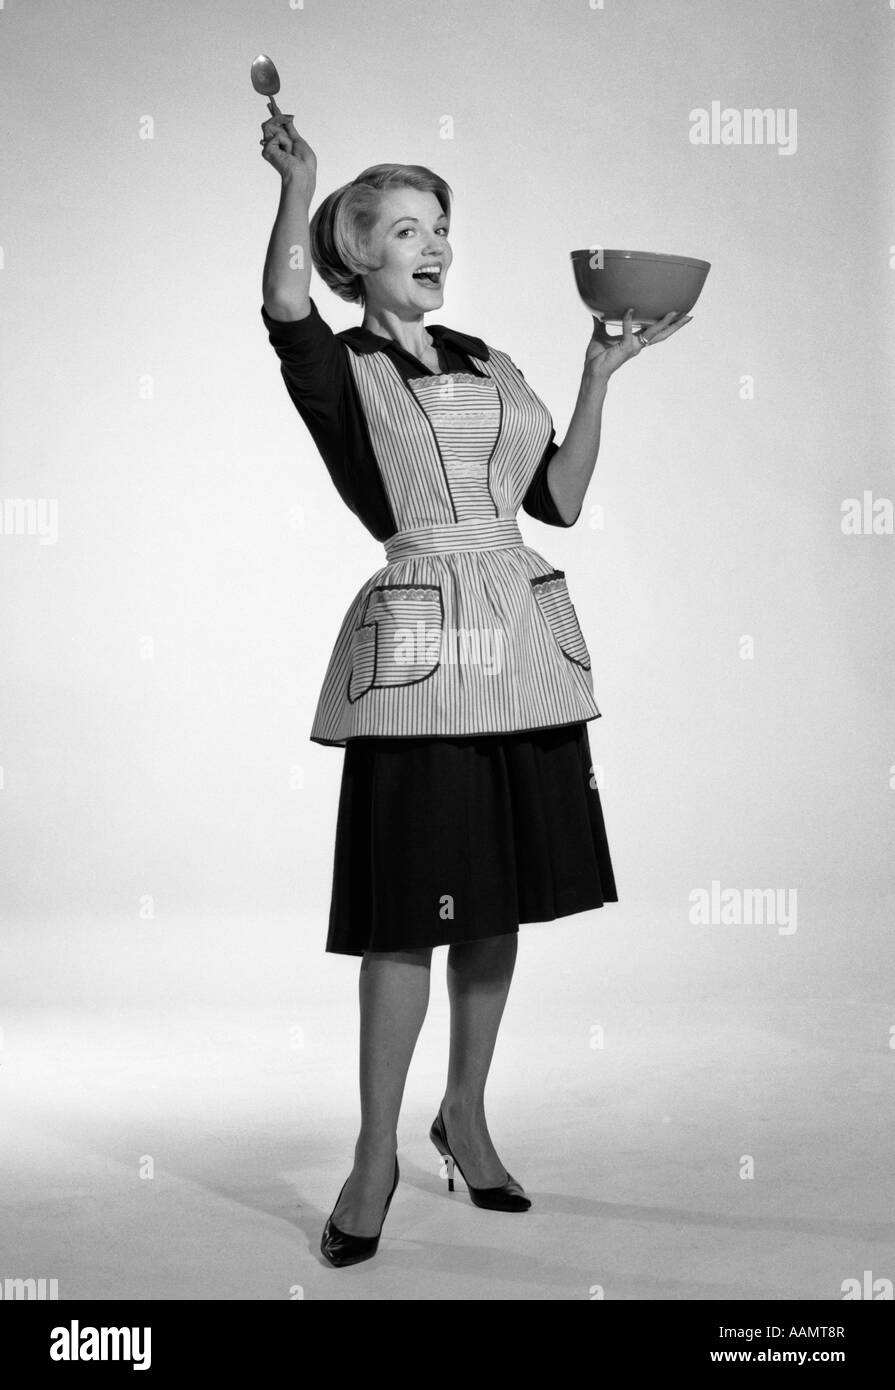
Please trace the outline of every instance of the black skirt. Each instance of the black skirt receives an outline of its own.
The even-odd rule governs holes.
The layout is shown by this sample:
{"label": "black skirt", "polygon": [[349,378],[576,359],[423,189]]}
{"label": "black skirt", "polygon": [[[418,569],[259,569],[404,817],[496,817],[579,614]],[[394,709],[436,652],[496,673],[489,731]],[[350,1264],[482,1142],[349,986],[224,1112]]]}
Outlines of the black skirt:
{"label": "black skirt", "polygon": [[522,923],[548,921],[618,901],[599,794],[593,778],[587,727],[585,722],[517,733],[457,738],[434,737],[356,738],[346,742],[338,811],[327,951],[349,955],[451,944],[515,932]]}

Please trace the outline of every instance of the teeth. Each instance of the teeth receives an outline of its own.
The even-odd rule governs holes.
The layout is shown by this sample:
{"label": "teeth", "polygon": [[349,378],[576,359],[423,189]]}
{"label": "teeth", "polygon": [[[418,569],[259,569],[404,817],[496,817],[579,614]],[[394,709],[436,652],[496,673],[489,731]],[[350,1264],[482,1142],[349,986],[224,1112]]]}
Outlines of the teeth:
{"label": "teeth", "polygon": [[418,270],[414,272],[414,275],[418,275],[424,273],[429,273],[440,274],[440,266],[434,265],[426,266],[418,268]]}

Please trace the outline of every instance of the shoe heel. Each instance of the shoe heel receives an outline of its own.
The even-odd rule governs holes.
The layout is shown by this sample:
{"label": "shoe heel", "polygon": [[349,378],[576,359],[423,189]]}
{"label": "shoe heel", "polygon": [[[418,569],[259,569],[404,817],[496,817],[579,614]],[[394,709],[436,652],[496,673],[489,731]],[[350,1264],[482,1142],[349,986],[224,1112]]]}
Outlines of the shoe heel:
{"label": "shoe heel", "polygon": [[439,1175],[447,1178],[449,1192],[454,1192],[454,1175],[455,1161],[452,1156],[439,1147],[440,1163]]}
{"label": "shoe heel", "polygon": [[[494,1210],[513,1211],[525,1211],[531,1207],[531,1201],[525,1194],[520,1184],[508,1172],[505,1184],[489,1188],[476,1188],[469,1183],[460,1167],[460,1172],[468,1188],[473,1205]],[[454,1170],[457,1166],[447,1138],[442,1111],[440,1107],[438,1114],[430,1129],[430,1138],[443,1160],[448,1180],[448,1192],[454,1192]]]}

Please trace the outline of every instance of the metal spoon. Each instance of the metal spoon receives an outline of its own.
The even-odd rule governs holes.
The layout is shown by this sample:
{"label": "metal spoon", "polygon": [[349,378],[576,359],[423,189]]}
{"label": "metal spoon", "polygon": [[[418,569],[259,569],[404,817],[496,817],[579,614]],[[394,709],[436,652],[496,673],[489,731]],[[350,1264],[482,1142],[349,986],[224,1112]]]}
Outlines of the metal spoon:
{"label": "metal spoon", "polygon": [[259,94],[269,97],[268,105],[271,115],[277,116],[282,114],[273,98],[280,90],[280,79],[274,63],[266,54],[259,54],[253,61],[251,65],[251,79],[253,87]]}

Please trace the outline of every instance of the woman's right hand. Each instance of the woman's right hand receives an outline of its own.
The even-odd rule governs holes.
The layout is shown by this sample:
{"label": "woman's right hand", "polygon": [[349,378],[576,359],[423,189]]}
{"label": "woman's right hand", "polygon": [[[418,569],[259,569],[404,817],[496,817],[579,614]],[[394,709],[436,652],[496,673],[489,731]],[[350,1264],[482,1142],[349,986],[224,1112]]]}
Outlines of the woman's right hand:
{"label": "woman's right hand", "polygon": [[295,128],[292,115],[280,113],[262,123],[262,157],[273,166],[283,179],[297,185],[310,202],[316,187],[317,160],[314,151]]}

